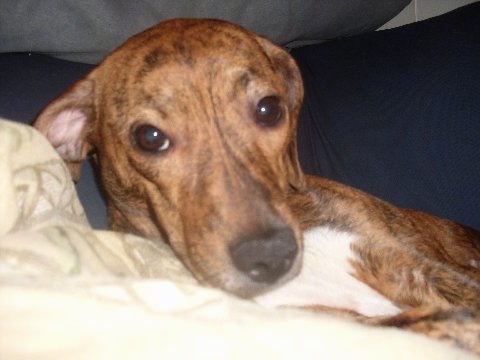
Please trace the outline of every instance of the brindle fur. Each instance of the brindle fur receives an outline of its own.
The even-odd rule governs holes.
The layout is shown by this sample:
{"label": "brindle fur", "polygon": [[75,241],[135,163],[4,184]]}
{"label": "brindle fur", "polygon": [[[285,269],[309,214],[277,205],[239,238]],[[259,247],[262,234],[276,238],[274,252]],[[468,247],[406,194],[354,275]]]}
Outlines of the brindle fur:
{"label": "brindle fur", "polygon": [[[33,125],[47,136],[68,164],[74,178],[79,177],[79,164],[93,151],[107,200],[109,225],[113,230],[135,233],[156,241],[168,241],[179,257],[199,280],[244,297],[250,297],[268,289],[265,284],[256,284],[236,270],[227,250],[239,239],[259,234],[274,226],[291,228],[298,244],[299,254],[291,270],[281,281],[287,281],[296,276],[301,267],[302,231],[314,226],[325,225],[355,234],[358,239],[352,246],[358,260],[352,262],[356,277],[405,310],[403,314],[388,318],[362,319],[368,323],[399,326],[452,342],[478,352],[479,321],[472,321],[480,312],[480,233],[451,222],[411,210],[401,209],[349,187],[324,179],[303,175],[298,162],[296,147],[296,122],[303,96],[301,76],[293,59],[284,51],[267,40],[237,26],[220,21],[179,19],[163,23],[133,37],[105,59],[103,63],[46,108]],[[146,154],[132,146],[132,126],[142,123],[154,124],[171,138],[172,147],[162,154]],[[274,94],[280,98],[284,112],[281,122],[272,128],[258,126],[252,116],[257,99]],[[67,129],[81,128],[76,135],[71,131],[61,131]]]}

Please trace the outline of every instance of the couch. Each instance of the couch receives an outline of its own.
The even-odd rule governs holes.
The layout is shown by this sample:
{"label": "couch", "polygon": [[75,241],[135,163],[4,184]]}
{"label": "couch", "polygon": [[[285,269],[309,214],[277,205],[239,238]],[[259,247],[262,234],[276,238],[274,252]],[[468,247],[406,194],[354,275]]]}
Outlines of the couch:
{"label": "couch", "polygon": [[390,29],[373,31],[406,17],[413,6],[407,0],[377,2],[364,0],[334,1],[196,1],[147,0],[142,2],[53,0],[42,2],[32,1],[0,2],[0,118],[0,230],[0,359],[40,358],[99,359],[160,358],[251,359],[316,358],[468,359],[476,356],[418,335],[390,328],[371,328],[325,314],[315,314],[293,309],[267,309],[198,284],[167,247],[130,235],[106,231],[105,206],[90,163],[85,163],[80,182],[74,186],[64,165],[46,141],[28,125],[49,101],[87,72],[107,53],[130,35],[165,18],[181,16],[217,17],[234,21],[260,33],[289,48],[301,68],[307,94],[299,121],[299,152],[304,170],[350,184],[394,203],[434,213],[480,229],[480,70],[480,3],[474,3],[438,17]]}

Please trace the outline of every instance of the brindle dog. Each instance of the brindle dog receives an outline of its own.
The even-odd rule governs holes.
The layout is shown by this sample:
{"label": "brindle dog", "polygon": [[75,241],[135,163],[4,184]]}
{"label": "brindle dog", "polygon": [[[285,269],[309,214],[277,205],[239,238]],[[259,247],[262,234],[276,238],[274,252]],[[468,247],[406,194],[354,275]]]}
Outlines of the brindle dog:
{"label": "brindle dog", "polygon": [[296,122],[303,96],[301,74],[289,54],[266,39],[235,25],[216,20],[178,19],[162,23],[131,38],[110,55],[96,68],[47,107],[34,124],[49,140],[68,164],[74,178],[78,179],[80,163],[93,152],[107,200],[109,223],[112,229],[141,235],[155,241],[166,241],[199,281],[265,304],[339,308],[355,314],[367,323],[401,326],[452,342],[480,353],[480,327],[477,316],[480,311],[480,236],[478,232],[426,214],[396,207],[352,188],[325,179],[303,175],[297,158],[296,141]]}

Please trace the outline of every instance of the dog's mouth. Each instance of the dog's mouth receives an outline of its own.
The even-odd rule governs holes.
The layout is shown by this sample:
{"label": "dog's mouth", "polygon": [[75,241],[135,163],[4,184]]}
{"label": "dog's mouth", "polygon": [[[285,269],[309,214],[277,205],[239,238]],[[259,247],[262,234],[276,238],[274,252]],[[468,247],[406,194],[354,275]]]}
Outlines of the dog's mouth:
{"label": "dog's mouth", "polygon": [[[192,207],[184,206],[180,212],[182,227],[182,240],[170,242],[173,248],[177,246],[184,251],[176,251],[196,278],[205,283],[244,298],[254,297],[274,289],[295,277],[300,271],[302,262],[303,242],[300,225],[291,212],[282,193],[276,194],[267,187],[244,175],[243,182],[236,179],[242,191],[235,191],[228,187],[232,181],[215,181],[225,195],[221,197],[210,195],[198,200],[206,210],[190,213]],[[210,191],[214,194],[220,192]]]}

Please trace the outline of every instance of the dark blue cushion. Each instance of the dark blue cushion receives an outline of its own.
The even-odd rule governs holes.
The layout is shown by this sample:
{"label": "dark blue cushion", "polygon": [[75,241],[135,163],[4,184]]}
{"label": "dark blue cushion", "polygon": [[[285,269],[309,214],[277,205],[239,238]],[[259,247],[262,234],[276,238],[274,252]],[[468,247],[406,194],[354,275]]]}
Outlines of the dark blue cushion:
{"label": "dark blue cushion", "polygon": [[372,33],[293,50],[292,54],[298,62],[305,80],[306,96],[298,130],[300,159],[307,172],[331,178],[356,187],[401,206],[419,209],[469,225],[480,229],[480,1],[436,18],[390,30]]}

